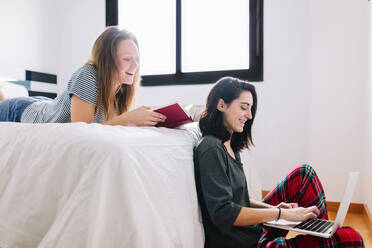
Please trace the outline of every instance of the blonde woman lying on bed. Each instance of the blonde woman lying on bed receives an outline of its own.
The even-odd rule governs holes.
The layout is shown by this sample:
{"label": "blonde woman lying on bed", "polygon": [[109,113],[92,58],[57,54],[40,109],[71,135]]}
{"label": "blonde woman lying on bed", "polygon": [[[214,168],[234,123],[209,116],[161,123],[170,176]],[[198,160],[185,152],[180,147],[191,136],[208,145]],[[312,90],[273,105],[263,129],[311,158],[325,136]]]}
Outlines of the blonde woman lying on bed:
{"label": "blonde woman lying on bed", "polygon": [[58,122],[83,122],[90,123],[95,122],[112,125],[154,126],[159,122],[163,122],[166,117],[159,113],[153,112],[150,107],[143,106],[128,112],[133,101],[137,85],[139,81],[139,56],[138,43],[136,37],[131,33],[126,30],[121,30],[116,27],[108,27],[96,40],[92,50],[92,57],[85,65],[77,70],[72,76],[65,91],[53,100],[45,97],[22,97],[6,99],[5,95],[0,91],[0,121],[37,123]]}

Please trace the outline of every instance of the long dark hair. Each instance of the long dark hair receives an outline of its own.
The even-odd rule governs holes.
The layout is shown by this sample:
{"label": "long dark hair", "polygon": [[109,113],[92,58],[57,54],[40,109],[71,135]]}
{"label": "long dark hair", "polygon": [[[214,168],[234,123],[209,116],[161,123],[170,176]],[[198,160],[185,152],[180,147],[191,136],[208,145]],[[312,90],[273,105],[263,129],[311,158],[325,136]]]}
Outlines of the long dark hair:
{"label": "long dark hair", "polygon": [[[207,135],[211,135],[216,137],[224,143],[231,138],[231,147],[234,152],[238,152],[244,148],[248,148],[253,145],[251,130],[257,108],[257,94],[254,86],[246,81],[231,77],[223,77],[217,81],[211,90],[207,98],[206,108],[201,115],[199,122],[199,126],[203,136]],[[253,104],[251,108],[252,118],[253,119],[247,120],[241,133],[237,133],[235,132],[231,135],[225,126],[223,120],[223,113],[218,110],[217,105],[220,98],[228,105],[234,100],[238,98],[243,91],[249,91],[253,97]]]}

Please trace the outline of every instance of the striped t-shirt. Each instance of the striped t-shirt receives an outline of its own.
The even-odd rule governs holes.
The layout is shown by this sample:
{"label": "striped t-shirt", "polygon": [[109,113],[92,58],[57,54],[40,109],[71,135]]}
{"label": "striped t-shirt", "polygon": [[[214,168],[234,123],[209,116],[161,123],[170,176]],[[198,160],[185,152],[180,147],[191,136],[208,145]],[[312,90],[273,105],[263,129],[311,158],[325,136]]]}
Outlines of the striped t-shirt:
{"label": "striped t-shirt", "polygon": [[[83,100],[96,106],[98,93],[97,78],[97,69],[91,65],[85,65],[76,71],[72,76],[65,91],[54,99],[46,100],[40,100],[33,103],[28,106],[23,113],[21,118],[21,122],[34,123],[50,123],[55,122],[62,123],[71,122],[71,114],[70,110],[72,93]],[[103,110],[100,116],[99,115],[96,107],[94,122],[101,123],[105,121],[105,114]]]}

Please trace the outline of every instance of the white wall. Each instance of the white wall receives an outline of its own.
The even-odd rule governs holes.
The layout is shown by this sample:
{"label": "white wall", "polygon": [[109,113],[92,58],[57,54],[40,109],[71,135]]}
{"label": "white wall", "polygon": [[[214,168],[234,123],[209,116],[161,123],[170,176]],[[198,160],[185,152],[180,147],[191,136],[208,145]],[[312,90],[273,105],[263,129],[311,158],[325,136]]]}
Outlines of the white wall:
{"label": "white wall", "polygon": [[105,0],[99,0],[94,1],[84,0],[77,1],[69,0],[60,1],[56,0],[2,0],[0,3],[0,31],[1,35],[0,46],[0,77],[11,77],[19,79],[24,79],[26,69],[55,74],[58,74],[58,92],[62,92],[66,86],[71,75],[76,69],[84,64],[89,59],[92,45],[97,36],[105,29]]}
{"label": "white wall", "polygon": [[[259,109],[254,129],[254,139],[256,146],[253,150],[254,159],[260,175],[264,189],[270,189],[294,166],[303,163],[311,163],[318,172],[324,186],[329,200],[339,200],[346,182],[346,172],[350,170],[359,170],[363,172],[362,181],[366,171],[372,171],[367,165],[367,156],[370,167],[372,156],[367,148],[368,62],[366,52],[368,48],[367,0],[332,0],[328,1],[314,0],[266,0],[264,19],[264,59],[264,82],[257,84],[259,99]],[[41,11],[23,1],[27,8],[38,12],[26,24],[35,32],[42,34],[50,31],[47,27],[55,27],[56,37],[53,45],[32,37],[33,49],[37,55],[26,57],[35,59],[27,62],[30,66],[39,67],[44,71],[51,67],[51,72],[58,74],[59,92],[64,89],[73,71],[86,62],[90,55],[90,50],[95,39],[103,30],[105,22],[105,0],[60,1],[54,0],[54,12],[46,11],[42,0],[36,1]],[[203,104],[211,85],[140,87],[136,105],[160,105],[177,100],[185,104],[192,103]],[[365,179],[364,190],[359,183],[359,194],[355,195],[353,202],[363,202],[367,197],[370,205],[372,201]],[[7,46],[18,47],[22,50],[21,54],[32,45],[20,40],[16,46],[11,45],[17,41],[13,39]],[[47,20],[49,24],[42,29],[40,25],[43,13],[51,13],[55,16]],[[0,4],[0,11],[9,13],[12,0],[5,4],[7,11],[3,11],[4,2]],[[19,61],[7,66],[11,68],[22,68],[26,65]],[[6,20],[1,19],[1,27],[9,32],[10,28],[2,23]],[[0,66],[6,63],[1,55]],[[19,21],[18,26],[23,22]]]}
{"label": "white wall", "polygon": [[310,76],[309,43],[310,14],[308,1],[298,1],[286,0],[284,1],[265,1],[264,26],[265,44],[264,83],[259,84],[260,96],[259,112],[255,126],[256,146],[255,153],[258,168],[263,180],[263,188],[269,190],[295,166],[309,162],[308,149],[308,143],[309,101],[304,99],[309,99]]}
{"label": "white wall", "polygon": [[363,0],[331,0],[327,1],[313,0],[311,4],[312,18],[311,39],[311,94],[309,142],[309,149],[311,162],[318,170],[329,200],[340,200],[344,189],[348,171],[358,171],[362,173],[356,190],[359,194],[354,195],[354,201],[363,201],[363,185],[365,178],[366,155],[367,151],[368,89],[368,2]]}
{"label": "white wall", "polygon": [[52,73],[56,73],[56,48],[55,37],[57,32],[54,21],[56,10],[51,1],[45,0],[35,0],[31,1],[25,0],[2,0],[0,3],[0,55],[0,77],[11,77],[21,79],[25,79],[25,69]]}
{"label": "white wall", "polygon": [[[372,178],[372,71],[370,68],[369,70],[369,105],[368,103],[369,109],[369,120],[368,124],[369,130],[368,136],[367,151],[366,157],[367,161],[366,166],[366,179],[364,184],[365,192],[365,196],[366,202],[371,213],[372,213],[372,195],[371,191],[366,189],[370,189],[371,182],[370,182]],[[372,64],[372,43],[371,45],[372,39],[372,3],[370,0],[369,2],[369,63],[368,67],[371,68]]]}
{"label": "white wall", "polygon": [[86,63],[90,57],[91,53],[91,49],[95,40],[105,27],[105,0],[77,0],[62,0],[64,1],[53,0],[55,3],[55,8],[59,10],[56,18],[55,18],[58,31],[57,36],[57,42],[58,66],[57,70],[58,74],[58,91],[62,92],[65,88],[73,72]]}

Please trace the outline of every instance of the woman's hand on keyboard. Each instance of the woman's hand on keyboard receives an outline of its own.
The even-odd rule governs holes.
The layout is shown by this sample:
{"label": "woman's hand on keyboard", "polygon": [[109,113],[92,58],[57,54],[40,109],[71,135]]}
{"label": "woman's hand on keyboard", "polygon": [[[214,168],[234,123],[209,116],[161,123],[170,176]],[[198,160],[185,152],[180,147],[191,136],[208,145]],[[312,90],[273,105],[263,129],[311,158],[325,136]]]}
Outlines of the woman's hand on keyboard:
{"label": "woman's hand on keyboard", "polygon": [[282,209],[281,218],[289,221],[304,221],[310,218],[315,219],[319,216],[320,212],[318,208],[315,206],[310,206],[312,207],[303,208],[305,207],[289,208],[284,208]]}
{"label": "woman's hand on keyboard", "polygon": [[284,207],[284,209],[297,208],[298,206],[298,204],[296,203],[288,203],[283,202],[279,203],[276,207],[279,207],[283,209]]}

